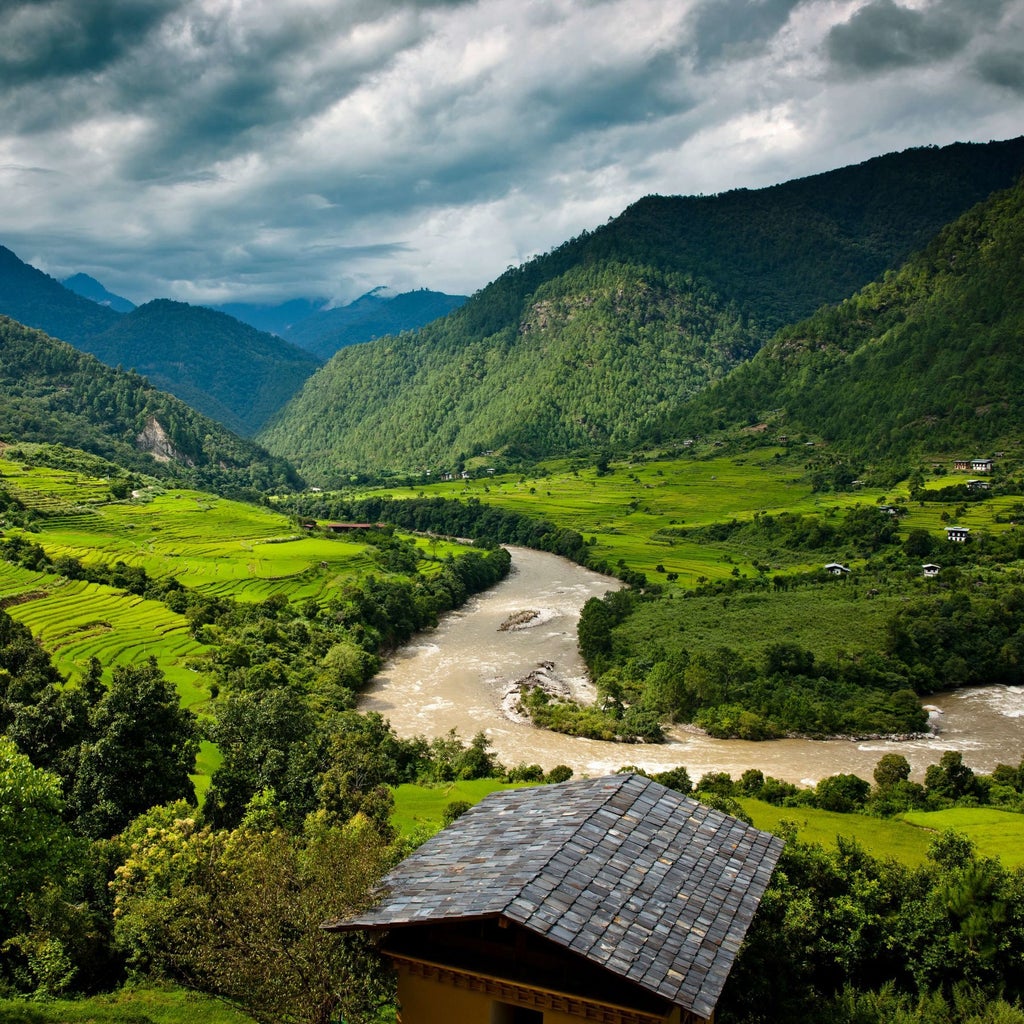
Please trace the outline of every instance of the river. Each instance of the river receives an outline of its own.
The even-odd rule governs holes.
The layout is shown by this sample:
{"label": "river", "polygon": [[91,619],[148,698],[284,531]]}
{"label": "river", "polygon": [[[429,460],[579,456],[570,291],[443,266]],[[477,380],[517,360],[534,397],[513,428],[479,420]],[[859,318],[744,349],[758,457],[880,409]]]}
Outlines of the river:
{"label": "river", "polygon": [[[883,753],[894,751],[907,756],[916,779],[947,750],[959,750],[973,770],[987,773],[999,762],[1017,765],[1022,758],[1021,728],[1024,715],[1024,687],[973,688],[930,697],[934,735],[907,741],[781,740],[756,743],[737,740],[717,740],[686,728],[672,728],[665,744],[621,744],[563,736],[508,717],[502,709],[502,697],[510,684],[544,665],[579,697],[592,697],[593,691],[576,647],[576,625],[584,601],[620,586],[619,582],[552,555],[513,546],[513,567],[507,579],[444,618],[437,628],[423,634],[387,661],[360,702],[360,710],[383,713],[400,737],[438,737],[453,729],[466,741],[483,730],[502,764],[568,765],[578,775],[599,776],[633,764],[653,773],[683,764],[695,780],[708,771],[727,771],[735,778],[752,766],[780,779],[809,785],[832,773],[853,773],[870,780],[873,768]],[[525,628],[502,630],[501,625],[519,612],[538,612]]]}

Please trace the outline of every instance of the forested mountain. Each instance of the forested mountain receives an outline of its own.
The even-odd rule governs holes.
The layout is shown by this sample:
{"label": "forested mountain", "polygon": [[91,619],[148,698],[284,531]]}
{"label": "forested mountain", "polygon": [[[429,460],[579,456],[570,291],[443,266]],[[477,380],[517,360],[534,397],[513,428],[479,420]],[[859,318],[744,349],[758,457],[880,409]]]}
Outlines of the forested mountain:
{"label": "forested mountain", "polygon": [[250,437],[272,413],[281,407],[320,364],[318,360],[287,342],[213,310],[160,298],[140,306],[105,332],[82,340],[78,346],[111,366],[123,365],[145,375],[154,385],[169,392],[238,433]]}
{"label": "forested mountain", "polygon": [[122,313],[132,312],[136,305],[128,299],[111,292],[100,282],[89,275],[83,273],[79,273],[66,278],[61,282],[64,287],[87,299]]}
{"label": "forested mountain", "polygon": [[768,415],[783,431],[807,430],[863,458],[903,458],[916,449],[961,448],[969,455],[983,453],[1020,434],[1024,421],[1024,367],[1020,355],[1024,334],[1024,178],[1013,188],[995,194],[950,225],[918,256],[838,306],[826,308],[802,323],[784,328],[749,364],[742,366],[680,413],[682,428],[692,430],[754,422]]}
{"label": "forested mountain", "polygon": [[679,405],[753,355],[779,327],[808,316],[822,304],[839,302],[925,245],[946,224],[995,190],[1011,185],[1024,167],[1023,137],[1009,142],[915,149],[770,188],[695,197],[647,197],[604,226],[501,276],[451,315],[420,330],[340,351],[259,436],[271,450],[293,460],[307,475],[328,482],[352,472],[448,467],[463,457],[494,449],[531,459],[552,453],[657,440]]}
{"label": "forested mountain", "polygon": [[132,368],[147,376],[154,385],[171,393],[239,434],[252,435],[274,411],[280,408],[319,365],[318,359],[280,338],[259,331],[224,314],[170,300],[156,300],[125,314],[83,297],[19,259],[14,253],[0,247],[0,314],[68,342],[113,367]]}
{"label": "forested mountain", "polygon": [[31,441],[61,444],[91,452],[127,468],[225,493],[240,494],[302,484],[290,466],[197,412],[173,396],[158,391],[139,374],[110,369],[94,357],[0,315],[0,437],[7,441]]}
{"label": "forested mountain", "polygon": [[10,250],[0,245],[0,314],[74,344],[89,336],[103,331],[119,321],[121,314],[79,295],[65,287],[56,280],[22,261]]}

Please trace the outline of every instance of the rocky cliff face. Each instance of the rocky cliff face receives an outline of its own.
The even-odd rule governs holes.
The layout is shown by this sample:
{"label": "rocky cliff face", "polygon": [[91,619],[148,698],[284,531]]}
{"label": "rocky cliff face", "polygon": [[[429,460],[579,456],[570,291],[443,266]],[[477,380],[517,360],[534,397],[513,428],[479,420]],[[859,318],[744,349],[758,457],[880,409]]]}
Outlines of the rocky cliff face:
{"label": "rocky cliff face", "polygon": [[147,419],[146,425],[136,438],[136,445],[139,450],[151,454],[153,458],[160,462],[175,462],[194,467],[194,462],[176,449],[166,431],[154,415]]}

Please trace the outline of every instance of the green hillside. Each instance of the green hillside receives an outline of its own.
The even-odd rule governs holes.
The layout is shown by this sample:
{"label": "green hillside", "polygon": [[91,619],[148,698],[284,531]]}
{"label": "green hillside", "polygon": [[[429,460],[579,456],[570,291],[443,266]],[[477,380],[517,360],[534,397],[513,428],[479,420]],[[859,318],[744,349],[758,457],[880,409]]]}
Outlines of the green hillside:
{"label": "green hillside", "polygon": [[245,436],[252,435],[272,413],[282,406],[319,365],[319,360],[278,337],[260,331],[225,314],[161,298],[148,303],[127,314],[105,332],[82,340],[78,346],[111,366],[127,366],[146,376],[154,385],[173,394],[197,410]]}
{"label": "green hillside", "polygon": [[775,187],[706,197],[647,197],[603,227],[503,275],[451,315],[425,328],[340,352],[259,436],[269,449],[293,460],[312,479],[331,483],[353,473],[454,468],[463,458],[494,449],[524,462],[555,453],[658,441],[679,405],[753,355],[777,328],[849,296],[926,244],[943,226],[996,189],[1010,186],[1024,166],[1024,138],[1004,143],[912,150]]}
{"label": "green hillside", "polygon": [[1024,283],[1020,271],[1024,254],[1024,180],[968,212],[942,232],[922,254],[837,307],[824,309],[803,323],[783,329],[759,355],[681,413],[684,431],[767,421],[780,431],[806,430],[863,459],[891,459],[906,463],[915,452],[962,449],[969,456],[1014,443],[1020,432],[1024,392],[1024,371],[1018,358],[1024,329]]}
{"label": "green hillside", "polygon": [[237,433],[250,436],[291,397],[321,362],[318,358],[280,338],[258,330],[223,313],[170,300],[157,300],[123,314],[114,310],[123,307],[94,280],[79,274],[65,286],[24,262],[9,250],[0,246],[0,314],[69,343],[111,366],[132,369],[146,376],[154,384]]}
{"label": "green hillside", "polygon": [[223,491],[261,490],[300,483],[290,466],[185,405],[182,401],[158,390],[139,374],[111,369],[93,357],[5,317],[0,317],[0,438],[62,445],[84,450],[131,470]]}

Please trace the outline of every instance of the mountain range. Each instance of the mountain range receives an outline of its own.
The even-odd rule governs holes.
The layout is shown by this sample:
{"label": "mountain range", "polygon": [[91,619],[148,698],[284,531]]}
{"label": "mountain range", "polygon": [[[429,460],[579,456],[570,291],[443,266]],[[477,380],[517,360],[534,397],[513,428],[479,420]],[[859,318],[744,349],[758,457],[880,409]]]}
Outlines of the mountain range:
{"label": "mountain range", "polygon": [[128,367],[144,375],[150,382],[243,436],[251,436],[294,394],[321,363],[341,347],[391,332],[414,328],[457,307],[465,299],[424,290],[393,296],[376,290],[346,306],[327,308],[324,300],[299,299],[268,307],[240,304],[218,309],[159,299],[137,306],[86,274],[76,274],[61,283],[22,261],[7,248],[0,247],[0,313],[68,342],[113,367]]}
{"label": "mountain range", "polygon": [[646,196],[605,225],[502,275],[450,315],[419,330],[342,350],[310,379],[299,394],[256,435],[268,449],[293,462],[309,479],[329,485],[354,474],[451,469],[484,451],[527,462],[555,454],[632,448],[701,426],[683,414],[692,398],[752,358],[778,331],[850,296],[900,267],[950,223],[996,190],[1011,187],[1024,169],[1024,138],[1002,142],[913,149],[765,189],[692,197]]}
{"label": "mountain range", "polygon": [[415,329],[456,309],[466,301],[466,297],[423,289],[396,294],[383,286],[368,292],[346,305],[334,305],[325,299],[297,299],[271,306],[236,303],[213,307],[261,330],[272,332],[323,360],[328,359],[341,348],[387,335]]}
{"label": "mountain range", "polygon": [[[523,464],[558,454],[599,455],[737,428],[817,435],[861,459],[900,464],[916,451],[992,446],[1020,431],[1024,394],[1015,358],[1023,326],[1020,280],[1024,137],[1003,142],[914,149],[772,187],[693,197],[646,196],[605,225],[502,275],[469,299],[424,291],[395,296],[376,291],[339,310],[312,309],[314,299],[263,309],[267,315],[307,314],[282,327],[309,341],[327,323],[339,339],[354,325],[381,315],[393,333],[336,351],[326,365],[287,340],[214,310],[159,299],[120,314],[105,289],[86,300],[0,248],[0,312],[53,333],[115,365],[131,366],[132,388],[162,387],[239,433],[248,434],[311,482],[329,486],[356,474],[381,475],[457,468],[478,455]],[[13,436],[48,416],[61,391],[55,379],[18,392],[18,368],[8,368],[0,385],[0,405],[19,411],[0,426]],[[119,444],[142,445],[145,417],[136,405],[112,430]],[[103,396],[92,388],[89,434],[97,451]],[[419,328],[403,326],[408,308],[429,315],[453,309]],[[123,374],[108,381],[116,396],[130,391]]]}

